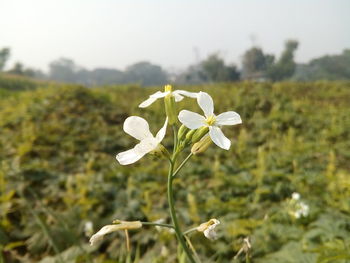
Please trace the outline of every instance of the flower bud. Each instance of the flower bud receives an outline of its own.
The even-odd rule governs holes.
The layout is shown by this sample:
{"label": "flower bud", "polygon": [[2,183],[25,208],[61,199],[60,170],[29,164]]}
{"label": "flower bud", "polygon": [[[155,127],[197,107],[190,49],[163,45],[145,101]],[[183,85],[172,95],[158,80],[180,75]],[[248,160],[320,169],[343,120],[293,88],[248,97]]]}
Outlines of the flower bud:
{"label": "flower bud", "polygon": [[172,125],[176,123],[177,121],[177,111],[176,106],[175,99],[171,92],[172,91],[172,87],[170,85],[166,85],[165,88],[165,92],[169,92],[170,93],[166,95],[164,99],[165,105],[165,109],[168,120],[169,125]]}
{"label": "flower bud", "polygon": [[207,150],[210,145],[211,145],[212,141],[209,135],[206,135],[198,142],[193,145],[191,149],[191,153],[194,155],[197,155]]}
{"label": "flower bud", "polygon": [[186,126],[182,125],[178,131],[178,140],[181,141],[185,135],[188,130],[189,130]]}
{"label": "flower bud", "polygon": [[185,137],[184,143],[185,145],[191,142],[192,137],[195,132],[197,131],[195,130],[192,130],[188,131]]}
{"label": "flower bud", "polygon": [[200,141],[200,140],[204,135],[208,133],[209,129],[209,127],[205,126],[204,126],[200,128],[196,130],[196,131],[193,135],[191,141],[192,139],[192,143],[196,143],[196,142]]}

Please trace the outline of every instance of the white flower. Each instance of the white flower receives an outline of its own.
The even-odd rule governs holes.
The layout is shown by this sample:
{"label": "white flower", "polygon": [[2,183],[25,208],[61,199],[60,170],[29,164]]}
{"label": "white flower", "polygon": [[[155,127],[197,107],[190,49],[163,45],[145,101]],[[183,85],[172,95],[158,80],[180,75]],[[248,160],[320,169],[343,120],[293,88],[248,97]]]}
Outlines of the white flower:
{"label": "white flower", "polygon": [[134,148],[120,153],[116,155],[116,158],[121,165],[127,165],[136,162],[146,154],[156,149],[165,136],[168,119],[166,119],[164,125],[158,132],[155,137],[150,133],[148,122],[144,119],[140,117],[136,116],[131,116],[126,119],[123,126],[124,131],[136,139],[140,140],[140,143],[136,144]]}
{"label": "white flower", "polygon": [[309,215],[310,207],[305,203],[301,201],[298,201],[298,203],[296,203],[290,212],[291,215],[297,219],[301,218],[302,217],[307,217]]}
{"label": "white flower", "polygon": [[174,97],[176,102],[177,102],[181,101],[184,97],[185,96],[192,98],[196,98],[198,93],[190,92],[183,90],[177,90],[173,91],[170,89],[172,89],[170,85],[166,85],[165,87],[165,91],[164,92],[158,91],[155,93],[149,96],[150,97],[139,105],[140,108],[144,108],[149,106],[158,99],[163,98],[169,94]]}
{"label": "white flower", "polygon": [[300,196],[301,197],[299,193],[295,192],[293,193],[292,194],[292,199],[295,200],[300,200]]}
{"label": "white flower", "polygon": [[182,110],[179,114],[178,119],[179,117],[180,122],[190,129],[197,129],[201,127],[209,127],[209,133],[210,137],[215,144],[220,147],[227,150],[230,148],[231,143],[229,139],[224,135],[220,128],[221,126],[228,125],[234,125],[242,123],[242,121],[239,114],[233,111],[224,112],[218,115],[214,115],[214,106],[213,101],[210,95],[204,92],[199,92],[197,97],[197,101],[199,105],[203,111],[205,116],[203,116],[197,113],[186,110]]}
{"label": "white flower", "polygon": [[299,219],[301,217],[301,213],[300,210],[296,210],[298,211],[294,211],[292,214],[295,218]]}
{"label": "white flower", "polygon": [[215,231],[215,227],[220,224],[220,221],[216,219],[211,219],[207,222],[203,223],[198,227],[197,226],[197,231],[202,232],[204,233],[205,237],[212,240],[216,240],[218,237],[217,238],[217,234]]}
{"label": "white flower", "polygon": [[299,210],[301,214],[303,217],[307,217],[309,214],[309,207],[306,203],[302,202],[300,202],[300,210]]}
{"label": "white flower", "polygon": [[115,220],[113,225],[107,225],[103,227],[96,233],[90,238],[90,244],[93,245],[98,241],[102,239],[103,239],[104,235],[105,235],[112,232],[120,230],[124,230],[137,229],[142,227],[142,223],[139,221],[125,221]]}

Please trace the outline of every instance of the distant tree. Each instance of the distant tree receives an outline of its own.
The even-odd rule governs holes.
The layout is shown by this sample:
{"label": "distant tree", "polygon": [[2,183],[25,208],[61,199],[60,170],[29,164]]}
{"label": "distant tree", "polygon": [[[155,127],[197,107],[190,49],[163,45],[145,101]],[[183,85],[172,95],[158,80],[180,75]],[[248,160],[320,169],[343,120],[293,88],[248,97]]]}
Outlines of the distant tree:
{"label": "distant tree", "polygon": [[293,80],[303,81],[326,80],[350,80],[350,49],[345,49],[341,54],[337,55],[328,55],[320,57],[312,60],[306,64],[298,64]]}
{"label": "distant tree", "polygon": [[226,66],[224,60],[217,54],[210,54],[207,59],[201,62],[201,66],[204,73],[204,76],[206,76],[206,80],[213,81],[211,82],[230,81],[234,81],[239,79],[239,73],[234,65]]}
{"label": "distant tree", "polygon": [[144,86],[160,85],[164,85],[168,82],[168,78],[167,74],[160,66],[151,64],[152,63],[146,62],[140,62],[127,67],[127,68],[124,73],[123,80],[124,83],[139,83]]}
{"label": "distant tree", "polygon": [[225,65],[224,60],[220,58],[218,54],[211,54],[213,55],[209,55],[207,59],[202,62],[201,63],[202,68],[204,73],[208,80],[215,82],[216,81],[221,81],[226,78],[227,78],[226,74],[227,74]]}
{"label": "distant tree", "polygon": [[24,69],[24,67],[22,63],[18,62],[16,63],[15,64],[12,69],[8,70],[7,72],[11,74],[22,75],[23,75]]}
{"label": "distant tree", "polygon": [[1,72],[4,68],[10,56],[10,49],[8,48],[2,48],[0,51],[0,70]]}
{"label": "distant tree", "polygon": [[190,66],[183,72],[176,77],[175,82],[179,84],[201,84],[206,82],[207,81],[207,77],[205,76],[201,67],[198,63],[197,65],[192,65]]}
{"label": "distant tree", "polygon": [[228,78],[228,81],[238,81],[240,78],[241,74],[237,67],[235,66],[237,65],[232,64],[227,66],[226,67],[227,74]]}
{"label": "distant tree", "polygon": [[16,62],[12,69],[8,70],[7,72],[11,74],[19,75],[23,76],[34,77],[36,76],[36,71],[30,68],[25,68],[23,64],[19,62]]}
{"label": "distant tree", "polygon": [[108,85],[112,84],[123,83],[123,72],[119,70],[115,69],[99,68],[95,69],[90,72],[91,77],[93,80],[93,85]]}
{"label": "distant tree", "polygon": [[249,79],[266,78],[266,70],[273,64],[274,60],[274,56],[272,55],[265,55],[262,49],[258,47],[252,47],[251,49],[247,50],[243,56],[242,69],[242,78],[245,79]]}
{"label": "distant tree", "polygon": [[294,74],[296,66],[296,64],[294,60],[294,53],[296,50],[298,46],[298,42],[294,40],[288,40],[285,44],[285,48],[277,62],[271,65],[267,70],[267,74],[269,78],[273,81],[279,81],[290,78]]}
{"label": "distant tree", "polygon": [[136,83],[146,86],[155,85],[165,85],[168,81],[167,73],[159,66],[146,62],[139,62],[128,67],[125,72],[114,69],[107,69],[101,68],[90,71],[81,67],[77,66],[73,60],[65,58],[61,58],[49,64],[49,69],[50,67],[48,79],[65,82],[78,83],[90,86],[95,85],[108,85],[113,84]]}
{"label": "distant tree", "polygon": [[195,64],[197,65],[192,65],[187,68],[186,71],[185,71],[180,74],[179,74],[176,76],[174,81],[175,83],[184,85],[185,84],[189,84],[193,85],[195,84],[197,85],[202,84],[208,81],[206,74],[203,71],[201,64]]}
{"label": "distant tree", "polygon": [[94,81],[92,77],[91,71],[88,70],[83,68],[79,68],[81,69],[76,69],[74,73],[74,80],[70,82],[73,82],[89,86],[94,85]]}
{"label": "distant tree", "polygon": [[61,58],[57,60],[50,63],[49,68],[49,78],[53,80],[67,82],[77,82],[76,75],[76,73],[79,69],[73,60],[65,58]]}

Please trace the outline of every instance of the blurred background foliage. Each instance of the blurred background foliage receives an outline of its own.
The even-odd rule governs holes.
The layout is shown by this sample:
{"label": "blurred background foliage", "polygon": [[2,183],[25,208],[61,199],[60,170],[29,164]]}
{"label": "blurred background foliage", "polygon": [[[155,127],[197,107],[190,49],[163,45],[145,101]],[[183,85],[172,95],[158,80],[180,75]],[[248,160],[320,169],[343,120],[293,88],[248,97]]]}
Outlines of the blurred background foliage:
{"label": "blurred background foliage", "polygon": [[[122,131],[122,123],[128,115],[138,115],[148,119],[153,133],[160,128],[164,120],[163,103],[158,101],[145,110],[137,109],[138,104],[159,88],[141,88],[137,85],[109,86],[90,89],[79,86],[36,81],[2,75],[0,82],[0,262],[39,262],[43,263],[70,262],[120,263],[125,262],[184,262],[183,256],[177,252],[174,234],[166,230],[147,227],[131,232],[132,252],[128,253],[125,247],[125,237],[122,232],[109,235],[98,245],[92,247],[87,243],[91,233],[116,219],[169,222],[166,197],[166,182],[167,164],[165,160],[156,160],[149,154],[133,165],[121,167],[115,160],[116,153],[131,148],[136,141]],[[218,228],[219,240],[209,241],[200,233],[191,234],[191,240],[203,262],[245,262],[244,255],[233,258],[243,245],[243,238],[249,237],[252,245],[251,261],[259,263],[286,262],[350,262],[350,82],[326,82],[296,83],[289,82],[259,83],[248,82],[174,87],[194,91],[206,91],[213,96],[217,113],[233,109],[242,115],[243,125],[225,128],[224,132],[232,141],[231,150],[224,151],[214,146],[188,164],[175,182],[176,202],[183,229],[191,228],[211,218],[218,218],[222,222]],[[299,218],[291,216],[291,194],[297,191],[309,208],[309,213]],[[179,107],[201,112],[198,106],[189,98],[180,103]],[[170,128],[164,145],[171,147]]]}
{"label": "blurred background foliage", "polygon": [[90,70],[81,66],[71,59],[63,57],[56,59],[50,63],[48,72],[44,72],[40,70],[29,67],[18,61],[11,67],[5,70],[5,66],[11,56],[11,50],[8,46],[0,49],[0,72],[5,72],[12,75],[32,77],[41,80],[65,82],[79,84],[87,86],[94,86],[137,83],[141,86],[145,86],[164,85],[170,82],[180,85],[195,85],[222,82],[229,82],[242,80],[246,80],[262,82],[267,81],[307,81],[330,80],[350,80],[350,49],[344,49],[340,54],[326,55],[313,59],[306,63],[296,63],[294,57],[299,45],[298,41],[290,39],[285,41],[284,47],[280,55],[270,54],[266,53],[261,47],[254,45],[248,49],[242,54],[241,65],[237,65],[233,63],[227,63],[220,52],[215,52],[180,71],[167,70],[158,65],[153,64],[147,61],[143,61],[137,62],[127,67],[123,70],[112,68],[95,68]]}

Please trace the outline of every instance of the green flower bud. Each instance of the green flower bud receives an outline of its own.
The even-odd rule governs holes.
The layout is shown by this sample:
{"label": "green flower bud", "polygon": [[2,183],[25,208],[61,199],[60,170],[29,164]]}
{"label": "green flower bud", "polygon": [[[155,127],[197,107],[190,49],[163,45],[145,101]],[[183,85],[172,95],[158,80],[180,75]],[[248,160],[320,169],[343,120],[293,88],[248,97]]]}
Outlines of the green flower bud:
{"label": "green flower bud", "polygon": [[188,130],[189,130],[186,126],[182,125],[178,131],[178,140],[181,141],[185,135]]}
{"label": "green flower bud", "polygon": [[185,137],[184,145],[185,144],[186,144],[190,143],[193,135],[196,131],[197,130],[192,130],[188,131]]}
{"label": "green flower bud", "polygon": [[165,109],[168,120],[169,125],[172,125],[176,123],[177,121],[177,110],[176,106],[175,99],[171,92],[172,92],[172,88],[170,85],[166,85],[165,88],[165,92],[170,92],[169,94],[165,96],[164,100],[165,104]]}
{"label": "green flower bud", "polygon": [[195,143],[199,141],[200,141],[200,140],[204,135],[208,133],[209,129],[209,127],[205,126],[204,126],[200,128],[196,130],[196,131],[193,135],[191,141],[193,142],[191,143]]}
{"label": "green flower bud", "polygon": [[211,145],[212,141],[209,135],[206,135],[198,142],[193,145],[191,149],[191,153],[194,155],[198,155],[198,154],[202,153],[207,150],[210,145]]}

